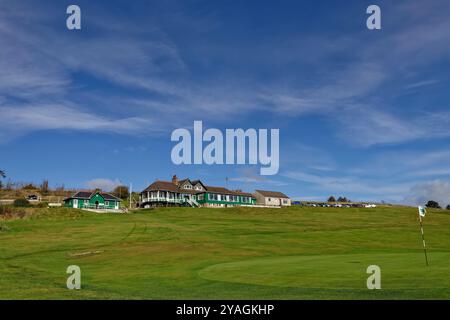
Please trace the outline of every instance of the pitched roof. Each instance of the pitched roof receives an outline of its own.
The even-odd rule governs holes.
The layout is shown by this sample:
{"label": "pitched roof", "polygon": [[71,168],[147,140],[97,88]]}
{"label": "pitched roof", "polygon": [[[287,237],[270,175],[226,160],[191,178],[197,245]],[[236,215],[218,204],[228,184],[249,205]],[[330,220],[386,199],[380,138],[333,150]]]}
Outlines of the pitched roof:
{"label": "pitched roof", "polygon": [[191,185],[192,183],[189,178],[185,178],[187,179],[183,179],[178,181],[178,185],[180,185],[180,186],[184,184],[185,182],[189,182]]}
{"label": "pitched roof", "polygon": [[234,194],[234,192],[222,187],[209,186],[205,186],[207,192],[218,193],[230,194]]}
{"label": "pitched roof", "polygon": [[197,185],[199,183],[205,188],[206,188],[204,184],[203,185],[202,181],[197,179],[198,180],[192,180],[191,182],[193,186]]}
{"label": "pitched roof", "polygon": [[245,192],[239,191],[233,191],[234,194],[237,195],[250,197],[254,197],[253,194]]}
{"label": "pitched roof", "polygon": [[102,195],[104,199],[107,200],[113,200],[120,201],[122,200],[117,197],[109,193],[100,193],[101,197]]}
{"label": "pitched roof", "polygon": [[256,190],[254,191],[264,196],[265,197],[284,198],[289,198],[288,196],[281,192],[273,191],[260,190]]}
{"label": "pitched roof", "polygon": [[68,198],[68,199],[72,198],[79,199],[85,199],[87,200],[91,198],[97,193],[101,195],[105,200],[111,200],[120,201],[122,200],[109,193],[98,192],[94,191],[78,191],[80,192],[76,192],[73,196]]}
{"label": "pitched roof", "polygon": [[94,193],[91,191],[80,191],[76,193],[72,196],[72,198],[76,198],[89,199],[92,197],[90,196]]}
{"label": "pitched roof", "polygon": [[165,191],[178,192],[180,191],[179,187],[173,183],[168,181],[159,181],[159,180],[154,182],[145,189],[144,192],[151,191],[155,191],[160,190]]}

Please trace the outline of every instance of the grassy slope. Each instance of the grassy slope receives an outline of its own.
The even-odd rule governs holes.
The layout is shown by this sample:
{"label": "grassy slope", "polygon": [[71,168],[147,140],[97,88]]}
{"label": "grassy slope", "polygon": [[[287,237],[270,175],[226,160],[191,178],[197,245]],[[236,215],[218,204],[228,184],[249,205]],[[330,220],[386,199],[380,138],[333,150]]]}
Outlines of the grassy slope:
{"label": "grassy slope", "polygon": [[[293,208],[279,209],[242,208],[216,209],[167,208],[125,215],[109,214],[93,214],[71,209],[41,209],[38,218],[6,222],[9,230],[0,232],[0,299],[21,298],[44,299],[48,298],[79,299],[93,298],[160,299],[237,299],[327,299],[331,298],[354,299],[404,298],[409,299],[450,299],[450,215],[444,211],[429,212],[425,224],[431,267],[425,268],[416,210],[412,208],[347,209],[341,208]],[[366,267],[372,264],[380,265],[382,272],[382,290],[370,291],[366,289]],[[70,291],[65,288],[67,265],[79,265],[82,270],[82,290]],[[76,255],[94,251],[100,252],[90,255]]]}

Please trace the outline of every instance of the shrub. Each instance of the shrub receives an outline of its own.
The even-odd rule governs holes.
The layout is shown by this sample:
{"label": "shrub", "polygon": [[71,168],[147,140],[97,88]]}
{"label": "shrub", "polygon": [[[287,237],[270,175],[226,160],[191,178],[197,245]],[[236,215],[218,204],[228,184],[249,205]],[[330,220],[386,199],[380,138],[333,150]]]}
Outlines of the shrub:
{"label": "shrub", "polygon": [[12,209],[9,207],[8,206],[0,205],[0,215],[8,215],[12,213]]}
{"label": "shrub", "polygon": [[39,208],[47,208],[48,206],[48,202],[41,202],[37,204],[36,207]]}
{"label": "shrub", "polygon": [[440,209],[441,208],[438,202],[433,200],[431,200],[427,202],[426,207],[431,208],[436,208]]}
{"label": "shrub", "polygon": [[30,207],[31,205],[29,201],[25,199],[21,198],[22,199],[16,199],[13,204],[14,207]]}

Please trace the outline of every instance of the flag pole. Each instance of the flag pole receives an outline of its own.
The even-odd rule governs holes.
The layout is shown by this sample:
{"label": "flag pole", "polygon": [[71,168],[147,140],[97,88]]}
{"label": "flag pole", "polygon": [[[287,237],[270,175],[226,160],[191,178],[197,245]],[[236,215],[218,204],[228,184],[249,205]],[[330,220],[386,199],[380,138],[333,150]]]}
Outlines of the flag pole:
{"label": "flag pole", "polygon": [[421,232],[421,236],[422,236],[424,252],[425,256],[426,264],[427,268],[429,265],[427,255],[426,246],[426,242],[425,242],[423,226],[422,221],[422,217],[420,213],[419,212],[419,217]]}

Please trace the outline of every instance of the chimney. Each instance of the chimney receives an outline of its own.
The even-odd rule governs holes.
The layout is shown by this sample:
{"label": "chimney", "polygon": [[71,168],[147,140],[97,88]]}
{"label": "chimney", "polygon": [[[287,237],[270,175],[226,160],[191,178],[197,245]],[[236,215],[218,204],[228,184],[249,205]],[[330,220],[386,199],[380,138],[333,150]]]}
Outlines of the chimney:
{"label": "chimney", "polygon": [[173,175],[172,179],[172,183],[176,185],[178,185],[178,179],[176,175]]}

